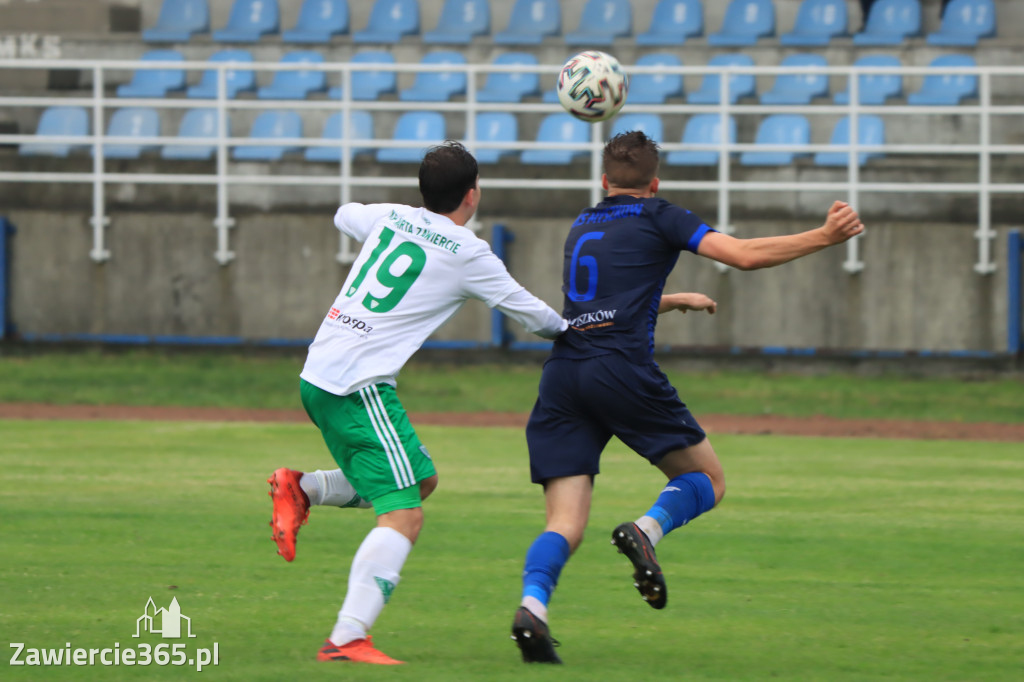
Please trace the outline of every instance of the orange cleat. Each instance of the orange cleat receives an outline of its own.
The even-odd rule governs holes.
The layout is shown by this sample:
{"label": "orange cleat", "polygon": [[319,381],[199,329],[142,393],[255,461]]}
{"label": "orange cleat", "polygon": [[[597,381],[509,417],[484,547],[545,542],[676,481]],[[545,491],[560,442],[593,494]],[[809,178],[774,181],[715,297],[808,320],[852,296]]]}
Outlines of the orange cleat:
{"label": "orange cleat", "polygon": [[297,536],[300,526],[306,524],[309,512],[309,499],[299,485],[302,472],[280,467],[267,481],[271,486],[270,495],[273,501],[273,514],[270,524],[273,530],[273,538],[278,546],[278,552],[288,563],[294,559]]}
{"label": "orange cleat", "polygon": [[355,640],[339,647],[328,640],[318,653],[317,661],[345,661],[367,663],[383,665],[399,665],[405,663],[388,656],[374,647],[371,638]]}

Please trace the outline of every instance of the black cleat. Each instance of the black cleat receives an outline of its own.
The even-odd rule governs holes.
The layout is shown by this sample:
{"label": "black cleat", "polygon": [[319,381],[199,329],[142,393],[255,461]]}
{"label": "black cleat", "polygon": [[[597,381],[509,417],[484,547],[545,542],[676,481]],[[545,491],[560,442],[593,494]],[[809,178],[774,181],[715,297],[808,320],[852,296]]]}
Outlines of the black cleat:
{"label": "black cleat", "polygon": [[660,566],[657,561],[653,545],[643,531],[633,523],[623,523],[614,529],[611,542],[618,548],[619,553],[625,554],[634,566],[634,585],[648,604],[655,609],[663,609],[667,603],[667,587]]}
{"label": "black cleat", "polygon": [[553,648],[561,644],[551,637],[548,626],[525,607],[521,606],[516,612],[514,619],[511,638],[515,641],[521,652],[522,658],[525,663],[540,663],[561,664],[562,661]]}

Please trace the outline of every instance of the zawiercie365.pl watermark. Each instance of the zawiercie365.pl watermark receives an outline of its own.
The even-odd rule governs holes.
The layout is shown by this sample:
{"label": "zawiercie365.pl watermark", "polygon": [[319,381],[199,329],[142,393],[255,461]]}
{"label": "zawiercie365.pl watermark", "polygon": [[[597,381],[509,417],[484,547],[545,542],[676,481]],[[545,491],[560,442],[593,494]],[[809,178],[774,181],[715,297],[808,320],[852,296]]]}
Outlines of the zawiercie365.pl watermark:
{"label": "zawiercie365.pl watermark", "polygon": [[[78,648],[67,642],[63,648],[34,648],[20,642],[13,642],[9,645],[13,652],[10,661],[10,666],[187,666],[201,672],[204,667],[219,665],[219,645],[216,641],[207,647],[191,647],[185,643],[170,643],[164,642],[154,645],[144,642],[131,646],[123,646],[118,642],[107,648]],[[183,614],[175,597],[167,608],[157,609],[151,597],[146,604],[143,615],[137,619],[134,638],[140,638],[145,633],[158,634],[164,639],[197,638],[192,632],[191,619]]]}

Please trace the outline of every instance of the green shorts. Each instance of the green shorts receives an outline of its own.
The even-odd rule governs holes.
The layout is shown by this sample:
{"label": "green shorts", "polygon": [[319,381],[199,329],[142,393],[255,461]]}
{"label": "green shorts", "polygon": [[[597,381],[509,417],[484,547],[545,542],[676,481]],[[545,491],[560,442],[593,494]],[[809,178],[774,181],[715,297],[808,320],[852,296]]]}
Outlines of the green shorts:
{"label": "green shorts", "polygon": [[334,459],[360,496],[371,501],[377,514],[403,509],[417,508],[421,506],[419,482],[436,474],[431,458],[409,422],[407,415],[392,386],[382,383],[366,387],[346,396],[335,395],[302,380],[300,389],[302,401],[308,415],[321,431],[325,442]]}

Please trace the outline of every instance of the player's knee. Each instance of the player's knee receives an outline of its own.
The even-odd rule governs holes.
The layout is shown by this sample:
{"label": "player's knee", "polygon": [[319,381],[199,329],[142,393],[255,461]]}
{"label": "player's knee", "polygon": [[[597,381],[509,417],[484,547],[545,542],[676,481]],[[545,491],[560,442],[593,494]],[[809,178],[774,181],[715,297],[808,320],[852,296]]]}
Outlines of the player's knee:
{"label": "player's knee", "polygon": [[421,481],[419,485],[420,489],[421,500],[425,500],[430,494],[432,494],[437,487],[439,481],[437,473],[430,477]]}

